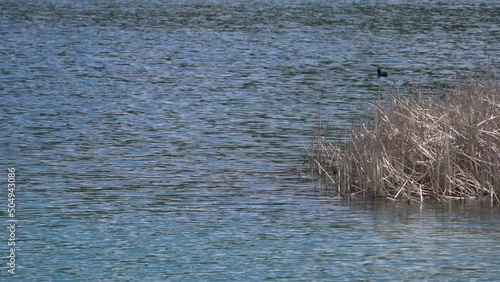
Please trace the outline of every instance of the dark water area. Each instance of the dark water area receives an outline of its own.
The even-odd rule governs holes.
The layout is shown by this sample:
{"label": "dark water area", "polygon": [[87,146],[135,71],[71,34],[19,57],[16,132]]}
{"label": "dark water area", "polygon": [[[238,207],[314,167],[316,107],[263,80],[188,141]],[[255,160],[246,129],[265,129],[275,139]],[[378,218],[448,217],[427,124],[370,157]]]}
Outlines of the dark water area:
{"label": "dark water area", "polygon": [[[318,109],[333,127],[346,128],[356,113],[366,113],[379,94],[385,100],[394,87],[406,92],[413,81],[432,86],[454,82],[456,72],[467,74],[481,73],[481,63],[489,60],[498,71],[500,50],[500,3],[496,1],[179,1],[0,1],[0,95],[1,217],[0,248],[2,255],[0,280],[5,281],[370,281],[491,281],[500,278],[500,211],[495,207],[473,203],[427,203],[421,206],[383,201],[336,201],[304,175],[306,150],[312,144]],[[8,274],[8,168],[16,169],[16,276]],[[377,78],[376,68],[389,72],[389,78]]]}

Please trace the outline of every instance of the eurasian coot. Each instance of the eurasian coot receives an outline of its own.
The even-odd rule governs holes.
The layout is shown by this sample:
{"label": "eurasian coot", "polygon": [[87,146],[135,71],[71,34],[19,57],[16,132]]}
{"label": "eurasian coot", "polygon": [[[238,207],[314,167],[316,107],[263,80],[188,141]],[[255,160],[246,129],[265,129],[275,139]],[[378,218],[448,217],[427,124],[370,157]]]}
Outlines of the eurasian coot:
{"label": "eurasian coot", "polygon": [[382,72],[379,68],[377,69],[378,77],[386,77],[389,75],[385,72]]}

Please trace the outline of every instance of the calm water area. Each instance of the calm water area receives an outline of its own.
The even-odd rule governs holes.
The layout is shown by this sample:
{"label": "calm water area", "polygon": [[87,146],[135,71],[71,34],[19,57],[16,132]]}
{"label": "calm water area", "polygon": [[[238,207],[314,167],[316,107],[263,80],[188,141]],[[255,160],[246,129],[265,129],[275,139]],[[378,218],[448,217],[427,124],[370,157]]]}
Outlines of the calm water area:
{"label": "calm water area", "polygon": [[[338,201],[307,176],[306,152],[314,138],[317,110],[333,126],[345,129],[356,113],[365,113],[379,95],[385,100],[394,86],[406,91],[414,80],[433,87],[453,82],[456,73],[473,74],[480,70],[483,61],[490,60],[497,71],[500,66],[500,1],[429,1],[225,0],[106,0],[102,1],[0,0],[0,219],[0,281],[500,281],[500,209],[475,203],[428,203],[412,205],[382,201]],[[7,168],[15,168],[16,239],[15,276],[8,273],[9,251]],[[377,67],[389,72],[389,78],[377,78]]]}

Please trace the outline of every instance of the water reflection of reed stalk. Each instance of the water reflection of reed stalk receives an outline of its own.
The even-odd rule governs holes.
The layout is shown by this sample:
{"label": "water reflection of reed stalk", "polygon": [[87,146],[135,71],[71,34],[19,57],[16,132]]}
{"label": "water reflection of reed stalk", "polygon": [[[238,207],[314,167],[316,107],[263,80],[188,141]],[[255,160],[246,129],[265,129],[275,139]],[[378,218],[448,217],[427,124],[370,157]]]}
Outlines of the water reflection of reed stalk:
{"label": "water reflection of reed stalk", "polygon": [[425,198],[444,199],[455,199],[476,198],[493,203],[500,203],[498,195],[500,191],[500,86],[494,75],[492,68],[488,66],[488,71],[477,77],[459,77],[445,95],[434,95],[438,90],[426,89],[420,85],[413,85],[411,95],[404,96],[398,91],[392,93],[390,101],[383,103],[378,99],[374,104],[374,110],[370,118],[358,119],[350,131],[348,141],[335,140],[331,142],[327,137],[318,112],[318,128],[313,148],[309,156],[311,172],[334,188],[339,195],[358,195],[423,202]]}

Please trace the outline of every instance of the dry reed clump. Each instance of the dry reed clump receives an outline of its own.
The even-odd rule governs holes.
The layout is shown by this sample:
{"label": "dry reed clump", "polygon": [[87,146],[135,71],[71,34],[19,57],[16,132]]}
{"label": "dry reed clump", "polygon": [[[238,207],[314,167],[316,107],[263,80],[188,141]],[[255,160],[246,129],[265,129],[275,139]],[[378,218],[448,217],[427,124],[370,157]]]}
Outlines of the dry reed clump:
{"label": "dry reed clump", "polygon": [[491,75],[486,78],[461,78],[445,96],[423,99],[422,87],[414,87],[411,97],[393,96],[389,103],[382,104],[378,100],[374,106],[374,116],[362,122],[351,131],[347,142],[328,142],[319,129],[313,151],[310,155],[310,167],[314,174],[326,181],[341,195],[360,195],[372,197],[384,197],[422,202],[425,198],[444,199],[455,199],[476,198],[494,203],[500,203],[498,194],[500,190],[500,85]]}

